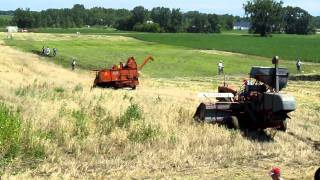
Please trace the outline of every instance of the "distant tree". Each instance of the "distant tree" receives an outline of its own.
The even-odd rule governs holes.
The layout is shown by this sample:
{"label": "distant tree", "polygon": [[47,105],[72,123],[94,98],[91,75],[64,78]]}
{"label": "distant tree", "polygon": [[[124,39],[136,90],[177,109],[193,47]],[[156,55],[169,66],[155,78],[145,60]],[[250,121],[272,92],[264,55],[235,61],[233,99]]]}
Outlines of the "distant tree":
{"label": "distant tree", "polygon": [[172,9],[170,20],[170,25],[169,32],[178,32],[182,31],[183,17],[182,12],[181,14],[180,9]]}
{"label": "distant tree", "polygon": [[250,17],[251,25],[251,31],[252,31],[261,35],[262,36],[266,36],[271,33],[274,32],[275,29],[281,25],[282,19],[282,6],[283,2],[282,1],[278,2],[274,0],[251,0],[244,4],[245,13]]}
{"label": "distant tree", "polygon": [[318,17],[313,17],[312,21],[312,25],[313,24],[315,28],[320,29],[320,16],[316,16]]}
{"label": "distant tree", "polygon": [[213,14],[209,14],[208,17],[208,21],[210,25],[210,32],[219,33],[220,33],[221,29],[221,26],[219,22],[219,18],[218,15]]}
{"label": "distant tree", "polygon": [[0,17],[0,27],[4,27],[10,25],[11,20],[8,18],[4,17]]}
{"label": "distant tree", "polygon": [[298,7],[294,7],[288,6],[285,8],[284,9],[284,24],[285,24],[284,28],[286,33],[291,34],[308,34],[312,32],[313,30],[311,22],[312,22],[312,16],[306,11]]}
{"label": "distant tree", "polygon": [[131,17],[127,17],[127,18],[120,19],[118,20],[116,25],[115,27],[120,30],[124,30],[129,31],[133,30],[134,25],[137,24],[141,24],[139,23],[135,23]]}
{"label": "distant tree", "polygon": [[11,10],[9,11],[1,11],[0,9],[0,15],[10,15],[10,16],[14,15],[14,12],[16,12]]}
{"label": "distant tree", "polygon": [[135,7],[132,11],[132,19],[134,23],[135,24],[139,23],[142,24],[147,20],[147,11],[148,13],[147,9],[146,9],[142,6],[139,6]]}
{"label": "distant tree", "polygon": [[138,23],[133,27],[133,31],[146,32],[151,32],[156,33],[160,32],[160,27],[158,23],[149,23],[151,24],[146,23],[142,24]]}
{"label": "distant tree", "polygon": [[30,13],[30,9],[25,9],[25,10],[18,8],[15,12],[14,14],[13,21],[19,28],[31,28],[33,26],[35,18],[34,20],[34,18],[31,12]]}
{"label": "distant tree", "polygon": [[187,29],[188,32],[197,33],[205,33],[210,32],[211,26],[208,21],[208,15],[206,14],[199,13],[198,11],[194,11],[192,12],[188,12],[187,14],[187,18],[191,20],[189,20],[189,25]]}
{"label": "distant tree", "polygon": [[158,23],[163,30],[161,31],[169,31],[170,26],[171,22],[171,10],[168,8],[160,7],[156,7],[151,10],[150,16],[152,20],[156,23]]}
{"label": "distant tree", "polygon": [[86,17],[87,16],[85,7],[84,6],[84,5],[79,4],[75,4],[71,10],[72,12],[73,21],[77,27],[81,27],[86,24],[84,24],[84,20]]}
{"label": "distant tree", "polygon": [[235,17],[231,15],[225,14],[226,15],[222,15],[219,17],[221,24],[222,28],[228,30],[232,30],[234,25],[235,19]]}

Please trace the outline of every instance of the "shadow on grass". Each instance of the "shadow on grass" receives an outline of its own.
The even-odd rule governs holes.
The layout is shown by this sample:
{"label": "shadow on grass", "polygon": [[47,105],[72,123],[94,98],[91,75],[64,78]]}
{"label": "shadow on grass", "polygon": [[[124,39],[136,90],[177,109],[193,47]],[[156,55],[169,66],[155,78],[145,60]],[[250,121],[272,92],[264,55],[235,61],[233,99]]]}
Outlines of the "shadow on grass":
{"label": "shadow on grass", "polygon": [[276,133],[276,131],[271,133],[266,131],[267,130],[241,130],[242,132],[243,137],[244,137],[250,140],[261,142],[274,142],[274,137]]}
{"label": "shadow on grass", "polygon": [[32,53],[37,54],[35,55],[43,56],[42,51],[36,50],[31,50]]}
{"label": "shadow on grass", "polygon": [[246,37],[256,37],[265,38],[272,37],[272,35],[262,36],[258,34],[244,34],[239,36]]}
{"label": "shadow on grass", "polygon": [[[260,142],[274,142],[274,136],[276,135],[277,131],[275,130],[256,130],[248,129],[243,127],[239,128],[236,128],[227,124],[216,124],[217,125],[220,127],[225,127],[227,131],[228,130],[238,130],[244,138],[247,138],[248,140]],[[201,122],[194,121],[196,122],[193,122],[197,125],[202,125],[207,123]],[[208,123],[213,125],[215,125],[211,123],[210,123]]]}
{"label": "shadow on grass", "polygon": [[297,134],[293,132],[288,132],[288,136],[289,135],[295,138],[300,141],[305,143],[310,146],[314,148],[314,150],[319,151],[320,151],[320,141],[318,141],[314,140],[309,137],[302,137],[302,136]]}

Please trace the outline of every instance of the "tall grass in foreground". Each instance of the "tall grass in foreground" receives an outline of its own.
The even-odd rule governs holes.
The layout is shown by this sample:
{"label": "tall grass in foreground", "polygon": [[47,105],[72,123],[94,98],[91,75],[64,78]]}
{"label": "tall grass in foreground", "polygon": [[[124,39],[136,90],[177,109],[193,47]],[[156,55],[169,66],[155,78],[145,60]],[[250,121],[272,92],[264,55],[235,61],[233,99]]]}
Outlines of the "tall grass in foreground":
{"label": "tall grass in foreground", "polygon": [[7,106],[2,103],[0,103],[0,158],[3,158],[14,157],[17,155],[20,148],[21,127],[21,119],[17,113],[10,111],[10,110]]}
{"label": "tall grass in foreground", "polygon": [[42,158],[44,155],[44,150],[42,145],[40,145],[32,131],[31,124],[23,124],[19,111],[15,111],[11,110],[4,104],[0,102],[0,174],[2,174],[3,169],[7,163],[11,163],[9,162],[17,157],[26,158]]}

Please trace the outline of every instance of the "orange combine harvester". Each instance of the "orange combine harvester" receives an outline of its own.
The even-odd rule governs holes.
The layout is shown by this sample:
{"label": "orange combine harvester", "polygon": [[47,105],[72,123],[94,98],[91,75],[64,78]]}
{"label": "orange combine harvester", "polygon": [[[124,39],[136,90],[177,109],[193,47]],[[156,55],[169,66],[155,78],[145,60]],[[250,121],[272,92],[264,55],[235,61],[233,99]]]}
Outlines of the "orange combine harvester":
{"label": "orange combine harvester", "polygon": [[119,66],[115,65],[110,69],[95,70],[93,71],[97,71],[95,80],[94,81],[93,87],[97,87],[95,86],[106,88],[116,88],[114,89],[129,87],[133,89],[136,89],[136,87],[139,83],[138,78],[139,74],[138,70],[140,70],[151,60],[153,60],[153,57],[149,55],[150,56],[147,56],[142,64],[138,66],[134,57],[129,57],[126,63],[124,65],[121,61]]}

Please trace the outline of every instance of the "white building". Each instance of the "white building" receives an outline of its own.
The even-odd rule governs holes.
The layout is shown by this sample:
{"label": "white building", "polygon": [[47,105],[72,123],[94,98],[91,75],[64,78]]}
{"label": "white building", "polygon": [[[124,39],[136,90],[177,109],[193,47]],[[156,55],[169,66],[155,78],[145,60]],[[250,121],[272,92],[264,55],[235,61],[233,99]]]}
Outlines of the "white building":
{"label": "white building", "polygon": [[18,31],[18,27],[16,26],[7,26],[6,28],[8,33],[17,33]]}
{"label": "white building", "polygon": [[236,30],[249,30],[251,26],[250,22],[240,21],[241,22],[236,22],[234,25],[233,29]]}

